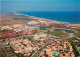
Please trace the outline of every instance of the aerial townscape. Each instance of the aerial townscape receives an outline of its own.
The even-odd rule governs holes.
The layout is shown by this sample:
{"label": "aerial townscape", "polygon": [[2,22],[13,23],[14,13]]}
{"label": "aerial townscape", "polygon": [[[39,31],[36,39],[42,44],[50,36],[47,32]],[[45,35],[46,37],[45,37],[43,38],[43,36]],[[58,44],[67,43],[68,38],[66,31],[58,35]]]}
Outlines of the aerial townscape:
{"label": "aerial townscape", "polygon": [[50,20],[42,18],[35,17],[21,14],[17,13],[10,13],[8,14],[1,14],[1,18],[0,22],[1,20],[0,27],[0,55],[3,57],[76,57],[80,55],[80,24],[73,24],[65,22],[62,22]]}
{"label": "aerial townscape", "polygon": [[0,57],[80,57],[80,0],[0,0]]}

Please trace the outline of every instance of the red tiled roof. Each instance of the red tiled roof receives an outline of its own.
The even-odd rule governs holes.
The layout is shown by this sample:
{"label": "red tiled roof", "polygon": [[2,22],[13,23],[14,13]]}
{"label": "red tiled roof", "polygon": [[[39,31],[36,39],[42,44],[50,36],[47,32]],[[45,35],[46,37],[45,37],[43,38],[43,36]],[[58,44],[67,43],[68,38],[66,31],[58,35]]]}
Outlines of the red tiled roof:
{"label": "red tiled roof", "polygon": [[46,43],[50,42],[52,40],[45,40]]}
{"label": "red tiled roof", "polygon": [[23,31],[22,34],[31,34],[33,32],[27,31]]}
{"label": "red tiled roof", "polygon": [[12,32],[10,31],[11,32],[6,32],[0,33],[1,34],[0,37],[10,37],[20,35],[13,31]]}

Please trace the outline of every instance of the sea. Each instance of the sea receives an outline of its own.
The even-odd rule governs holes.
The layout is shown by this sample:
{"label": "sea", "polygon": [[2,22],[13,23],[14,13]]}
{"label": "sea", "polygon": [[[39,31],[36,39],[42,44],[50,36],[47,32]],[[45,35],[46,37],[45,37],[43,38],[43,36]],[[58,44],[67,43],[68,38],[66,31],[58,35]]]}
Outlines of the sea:
{"label": "sea", "polygon": [[67,12],[69,11],[65,12],[60,12],[48,11],[37,11],[31,12],[33,11],[29,12],[18,12],[18,13],[31,16],[42,18],[45,18],[46,19],[58,21],[71,23],[74,24],[79,24],[80,22],[80,12],[71,11]]}

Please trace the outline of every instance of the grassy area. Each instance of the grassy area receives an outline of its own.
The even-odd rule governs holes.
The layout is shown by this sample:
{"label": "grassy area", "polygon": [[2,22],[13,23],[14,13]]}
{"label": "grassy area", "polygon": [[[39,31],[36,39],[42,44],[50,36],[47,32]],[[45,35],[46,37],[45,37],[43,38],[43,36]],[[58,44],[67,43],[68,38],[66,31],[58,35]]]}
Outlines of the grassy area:
{"label": "grassy area", "polygon": [[36,28],[33,33],[34,34],[36,34],[38,31]]}
{"label": "grassy area", "polygon": [[53,35],[60,37],[62,37],[62,35],[64,35],[63,31],[53,31]]}
{"label": "grassy area", "polygon": [[64,37],[64,39],[67,35],[68,38],[68,34],[63,32],[64,31],[60,31],[56,30],[51,32],[49,31],[46,32],[49,34],[50,34],[60,37]]}
{"label": "grassy area", "polygon": [[19,43],[23,44],[21,45],[28,46],[22,42]]}
{"label": "grassy area", "polygon": [[6,37],[0,37],[0,40],[3,40],[3,43],[5,41]]}
{"label": "grassy area", "polygon": [[32,19],[28,17],[29,18],[25,17],[22,17],[18,16],[20,17],[17,16],[11,19],[15,20],[26,21],[35,21],[35,19]]}
{"label": "grassy area", "polygon": [[27,38],[29,41],[34,42],[34,39],[30,37],[27,36]]}
{"label": "grassy area", "polygon": [[80,39],[80,29],[75,30],[78,32],[74,34],[76,35],[74,36],[78,36]]}
{"label": "grassy area", "polygon": [[79,47],[80,47],[80,43],[76,45],[78,46]]}
{"label": "grassy area", "polygon": [[79,45],[79,42],[75,42],[73,41],[78,39],[74,38],[70,38],[72,39],[67,39],[67,41],[69,41],[73,48],[73,49],[75,56],[75,57],[79,56],[79,53],[76,47],[75,47],[78,43]]}
{"label": "grassy area", "polygon": [[21,21],[15,20],[17,21],[1,21],[0,26],[8,25],[19,24],[25,24],[25,21]]}
{"label": "grassy area", "polygon": [[18,57],[24,57],[24,55],[20,53],[16,53],[14,54]]}
{"label": "grassy area", "polygon": [[32,55],[35,51],[33,50],[30,54],[29,56],[23,56],[26,57],[31,57]]}
{"label": "grassy area", "polygon": [[0,32],[6,32],[10,30],[3,29],[5,30],[0,30]]}
{"label": "grassy area", "polygon": [[13,51],[15,51],[11,45],[10,48],[13,53],[16,53]]}

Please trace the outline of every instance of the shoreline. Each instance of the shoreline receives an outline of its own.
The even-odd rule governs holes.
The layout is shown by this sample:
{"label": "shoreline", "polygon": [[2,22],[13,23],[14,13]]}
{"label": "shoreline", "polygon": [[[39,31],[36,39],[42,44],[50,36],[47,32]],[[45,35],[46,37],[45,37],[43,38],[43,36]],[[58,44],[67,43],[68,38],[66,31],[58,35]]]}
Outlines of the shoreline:
{"label": "shoreline", "polygon": [[28,16],[32,18],[33,19],[37,20],[41,22],[44,22],[51,23],[59,25],[59,24],[62,25],[67,25],[67,27],[71,27],[75,29],[76,28],[80,29],[80,23],[72,24],[74,23],[65,22],[57,21],[48,19],[36,17],[35,16],[31,16],[23,14],[18,13],[18,14]]}
{"label": "shoreline", "polygon": [[[53,21],[54,22],[65,23],[70,24],[74,24],[72,23],[66,22],[53,20],[48,19],[44,18],[37,17],[24,14],[18,13],[16,13],[16,14],[28,16],[34,19],[39,20],[48,20],[52,22]],[[78,24],[78,23],[77,22],[77,24]]]}
{"label": "shoreline", "polygon": [[19,12],[15,12],[17,13],[25,15],[32,17],[34,17],[44,19],[51,20],[57,22],[59,22],[71,24],[80,24],[79,22],[74,22],[70,21],[72,22],[68,21],[65,21],[65,19],[61,21],[58,17],[59,20],[55,19],[47,18],[48,17],[44,18],[46,17],[41,17],[34,15],[36,16],[32,15],[30,15],[23,13]]}
{"label": "shoreline", "polygon": [[[19,15],[20,16],[20,15],[23,15],[23,17],[27,17],[34,20],[36,20],[40,22],[42,22],[45,23],[46,21],[47,23],[53,23],[53,24],[57,24],[58,25],[58,24],[64,24],[64,25],[68,25],[69,26],[70,25],[70,26],[74,26],[75,25],[75,26],[80,26],[80,23],[76,23],[77,24],[69,23],[69,22],[62,22],[62,21],[50,20],[50,19],[46,19],[46,18],[39,18],[40,17],[30,16],[25,14],[17,13],[15,11],[14,13],[11,13],[12,15],[11,17],[9,16],[10,14],[8,13],[8,16],[9,18],[6,18],[7,16],[6,16],[7,14],[4,13],[2,16],[4,16],[5,17],[5,19],[4,18],[2,19],[3,21],[2,22],[6,22],[6,23],[0,24],[0,26],[10,25],[10,22],[11,22],[12,18],[14,18],[14,17]],[[23,21],[22,20],[14,20],[12,21],[13,23],[11,23],[11,24],[25,24],[26,23],[26,21],[29,21],[26,18],[25,21],[24,20]],[[5,20],[10,19],[10,21],[7,22]],[[15,21],[16,21],[17,23],[15,23]],[[19,21],[18,23],[17,21]],[[6,23],[8,23],[6,24]],[[14,21],[14,22],[13,21]]]}

